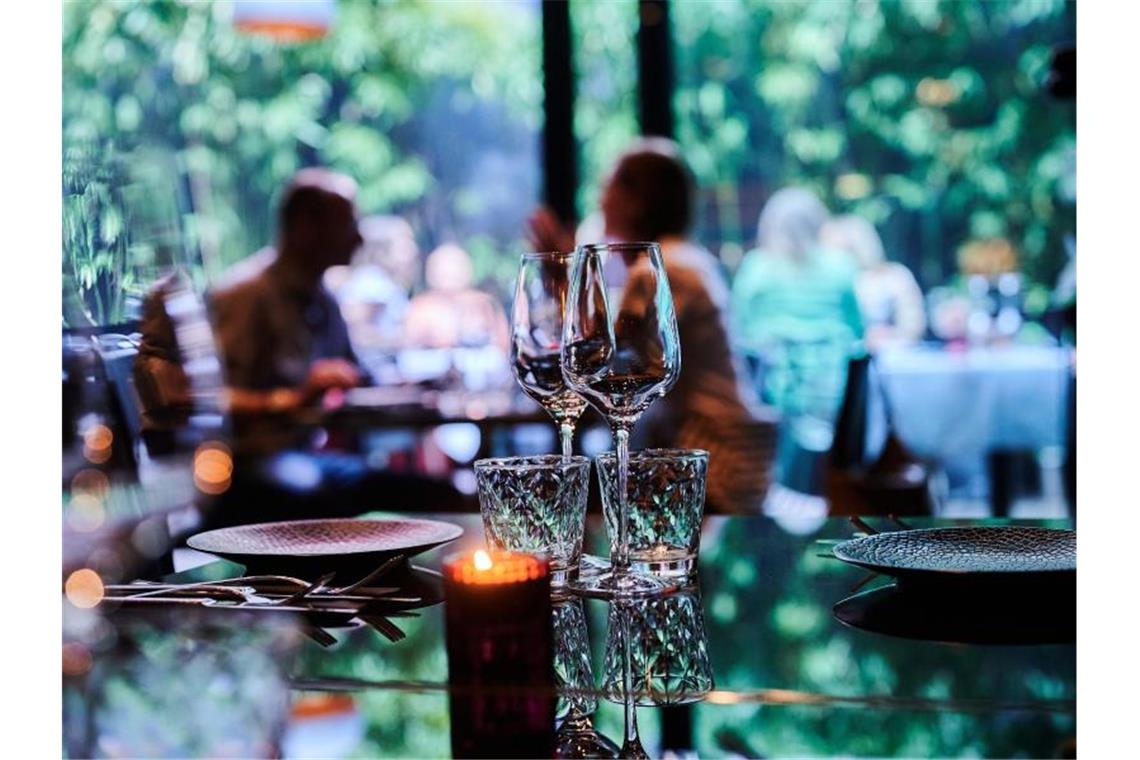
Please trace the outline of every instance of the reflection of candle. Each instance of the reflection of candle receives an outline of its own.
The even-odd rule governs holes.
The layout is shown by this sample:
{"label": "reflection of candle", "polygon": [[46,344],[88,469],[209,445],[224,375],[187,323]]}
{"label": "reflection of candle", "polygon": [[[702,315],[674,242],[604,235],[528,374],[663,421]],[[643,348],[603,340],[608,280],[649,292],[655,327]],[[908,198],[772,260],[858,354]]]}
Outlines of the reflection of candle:
{"label": "reflection of candle", "polygon": [[442,563],[446,596],[447,644],[449,666],[452,754],[456,757],[553,757],[554,748],[555,693],[553,688],[549,565],[545,559],[523,553],[478,551],[473,554],[451,556]]}

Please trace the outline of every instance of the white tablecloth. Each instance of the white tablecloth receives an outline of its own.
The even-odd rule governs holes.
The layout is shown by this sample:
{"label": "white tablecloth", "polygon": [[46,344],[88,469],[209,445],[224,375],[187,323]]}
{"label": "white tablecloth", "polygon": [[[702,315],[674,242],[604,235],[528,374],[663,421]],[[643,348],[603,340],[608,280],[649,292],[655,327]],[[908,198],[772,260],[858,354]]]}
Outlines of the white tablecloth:
{"label": "white tablecloth", "polygon": [[897,434],[914,453],[937,461],[951,469],[977,470],[989,451],[1004,449],[1033,450],[1064,445],[1068,408],[1068,391],[1073,365],[1072,351],[1068,348],[1013,346],[1002,348],[974,348],[958,352],[926,347],[888,350],[877,355],[873,364],[868,423],[868,451],[879,451],[885,432],[881,395],[872,391],[880,384],[890,404]]}

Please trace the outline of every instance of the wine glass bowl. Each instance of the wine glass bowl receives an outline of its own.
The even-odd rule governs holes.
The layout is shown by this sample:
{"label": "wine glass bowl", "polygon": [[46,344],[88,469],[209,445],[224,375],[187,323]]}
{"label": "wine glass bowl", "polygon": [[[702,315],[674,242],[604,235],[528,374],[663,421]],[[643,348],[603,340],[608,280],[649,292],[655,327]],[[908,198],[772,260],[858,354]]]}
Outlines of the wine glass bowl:
{"label": "wine glass bowl", "polygon": [[567,386],[561,370],[561,352],[564,320],[569,284],[569,274],[573,253],[546,252],[523,254],[520,264],[512,312],[511,361],[515,376],[523,391],[542,406],[558,424],[563,455],[569,457],[572,452],[572,438],[575,425],[587,402]]}
{"label": "wine glass bowl", "polygon": [[672,299],[659,247],[654,243],[590,244],[579,248],[571,272],[571,282],[563,340],[563,370],[569,386],[588,399],[612,423],[629,428],[657,397],[663,395],[675,384],[680,368],[680,351]]}

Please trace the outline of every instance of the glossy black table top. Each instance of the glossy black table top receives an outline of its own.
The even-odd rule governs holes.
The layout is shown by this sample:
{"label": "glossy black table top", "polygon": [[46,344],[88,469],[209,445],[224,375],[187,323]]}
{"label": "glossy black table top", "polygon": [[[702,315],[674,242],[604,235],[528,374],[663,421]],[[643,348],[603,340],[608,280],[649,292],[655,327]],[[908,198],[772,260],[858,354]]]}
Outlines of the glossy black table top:
{"label": "glossy black table top", "polygon": [[[784,525],[765,517],[710,517],[703,525],[698,587],[686,595],[700,615],[714,688],[693,705],[639,707],[642,741],[652,755],[696,753],[699,757],[1054,757],[1069,752],[1076,726],[1076,646],[1065,637],[1074,615],[1072,595],[1056,594],[1015,608],[1054,624],[995,633],[990,619],[1001,616],[1003,599],[988,603],[923,601],[936,614],[922,615],[921,640],[896,634],[914,635],[914,615],[901,617],[911,630],[898,630],[898,616],[872,620],[875,632],[843,623],[832,609],[857,593],[891,601],[887,582],[831,557],[833,543],[857,535],[852,523],[839,518]],[[280,749],[285,756],[449,757],[448,655],[444,645],[444,604],[435,604],[393,621],[407,636],[394,643],[368,627],[333,630],[337,642],[325,648],[305,638],[292,660],[281,659],[278,687],[263,678],[264,699],[292,699],[295,713]],[[96,654],[85,678],[64,694],[78,707],[68,715],[93,714],[108,732],[135,737],[156,721],[177,725],[170,703],[179,703],[178,713],[210,715],[209,725],[240,708],[242,689],[237,689],[236,703],[211,705],[208,690],[193,691],[194,678],[213,678],[185,670],[204,656],[188,654],[200,629],[181,608],[167,612],[160,636],[142,648],[173,653],[157,681],[168,685],[148,695],[130,673],[139,669]],[[600,600],[582,600],[595,685],[603,679],[612,605]],[[477,514],[428,516],[459,524],[466,530],[462,539],[414,558],[418,566],[437,569],[443,555],[483,546],[482,524]],[[224,651],[249,650],[235,661],[251,661],[265,648],[253,621],[222,616],[222,627],[238,629]],[[623,727],[622,708],[599,692],[594,727],[619,743]],[[296,705],[333,700],[339,718],[298,720]],[[84,698],[92,681],[114,684],[127,708],[110,710],[107,697]],[[599,520],[590,517],[586,550],[599,555],[607,549]],[[218,561],[193,572],[240,574],[240,566]],[[878,530],[897,529],[886,520],[867,519]],[[193,754],[192,734],[175,750]],[[867,614],[884,607],[862,604],[855,611]],[[241,677],[257,681],[264,664]],[[667,641],[673,634],[666,621],[658,633]],[[190,696],[169,693],[184,682]],[[915,520],[912,527],[950,523]],[[996,640],[1001,644],[963,643]]]}
{"label": "glossy black table top", "polygon": [[[683,708],[640,708],[643,739],[650,750],[662,748],[662,720],[685,723],[691,748],[701,756],[1054,756],[1075,733],[1075,645],[1062,643],[971,644],[912,639],[854,628],[837,619],[832,611],[837,602],[885,583],[882,578],[855,589],[868,575],[829,556],[833,542],[856,535],[851,523],[837,518],[791,533],[771,519],[758,517],[713,517],[705,520],[699,569],[699,594],[715,688],[703,701]],[[444,756],[449,750],[446,728],[447,659],[443,643],[443,607],[421,609],[417,618],[396,620],[408,637],[393,644],[366,628],[337,634],[341,641],[327,649],[307,643],[294,671],[296,689],[345,689],[354,695],[368,728],[360,750],[367,755]],[[608,603],[586,599],[585,604],[595,681],[601,679],[608,626]],[[481,545],[482,529],[478,516],[449,516],[467,529],[463,540],[417,558],[418,565],[437,566],[440,554]],[[621,738],[621,706],[602,700],[595,725],[610,738]],[[1045,598],[1045,618],[1065,620],[1073,616],[1072,600]],[[590,523],[588,547],[603,553],[605,545],[597,524]],[[978,640],[953,629],[949,639]],[[885,521],[870,521],[882,529],[896,529]]]}

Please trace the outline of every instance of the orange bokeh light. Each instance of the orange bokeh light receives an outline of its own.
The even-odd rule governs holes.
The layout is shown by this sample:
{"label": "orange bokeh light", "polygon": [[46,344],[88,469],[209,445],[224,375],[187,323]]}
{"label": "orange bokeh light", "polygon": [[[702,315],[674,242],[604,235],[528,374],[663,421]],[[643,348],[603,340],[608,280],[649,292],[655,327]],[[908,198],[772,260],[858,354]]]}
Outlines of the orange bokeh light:
{"label": "orange bokeh light", "polygon": [[62,670],[64,675],[74,677],[83,675],[90,670],[92,663],[92,657],[87,647],[78,642],[70,642],[64,644],[62,648]]}
{"label": "orange bokeh light", "polygon": [[71,482],[71,489],[74,495],[84,494],[100,500],[104,498],[109,490],[110,484],[106,475],[101,471],[91,468],[85,468],[75,474]]}
{"label": "orange bokeh light", "polygon": [[68,601],[74,606],[85,609],[92,608],[99,604],[104,596],[104,586],[101,578],[93,569],[85,568],[73,572],[67,579],[65,583],[65,594]]}
{"label": "orange bokeh light", "polygon": [[217,495],[226,491],[231,484],[233,469],[233,463],[232,456],[229,451],[223,444],[216,442],[211,442],[200,445],[194,456],[193,475],[195,484],[198,489],[209,495]]}
{"label": "orange bokeh light", "polygon": [[110,428],[102,424],[97,424],[88,429],[84,434],[84,443],[83,454],[86,459],[95,464],[101,464],[107,462],[111,457],[114,435]]}

